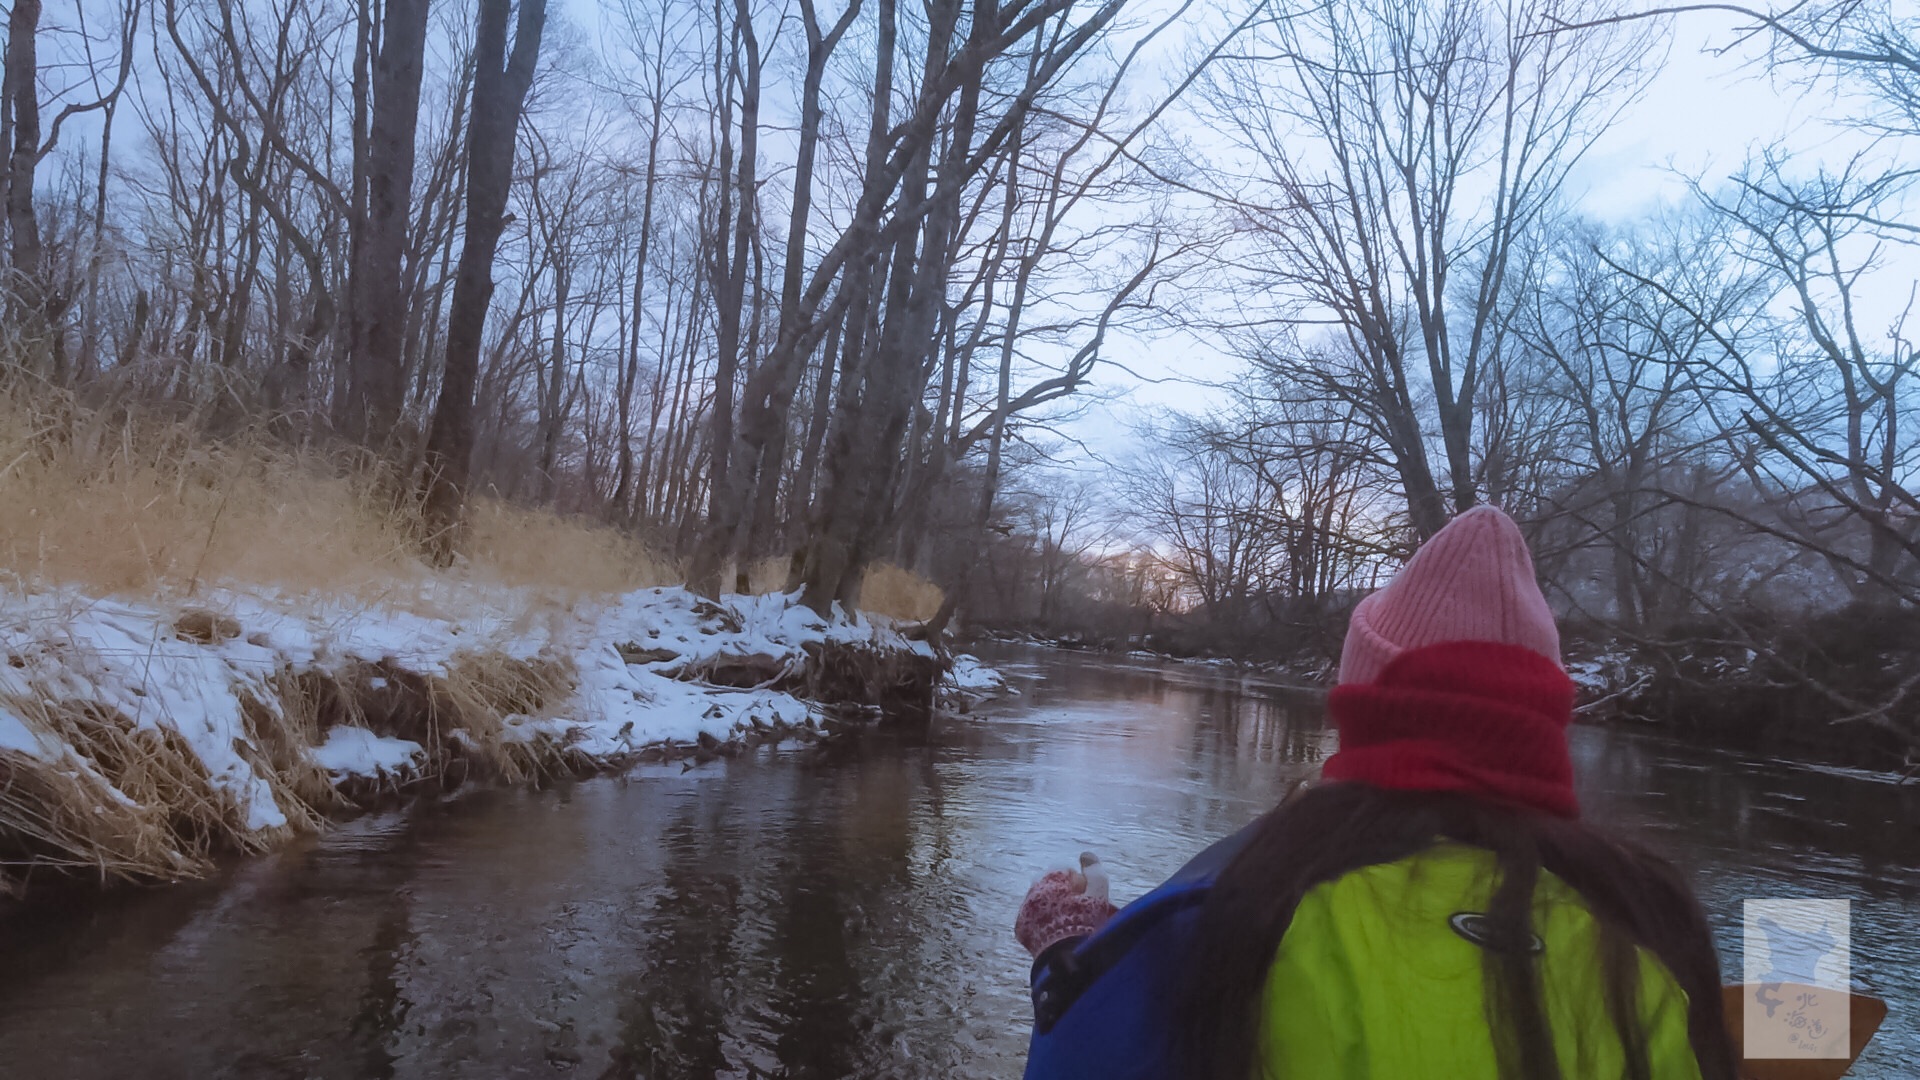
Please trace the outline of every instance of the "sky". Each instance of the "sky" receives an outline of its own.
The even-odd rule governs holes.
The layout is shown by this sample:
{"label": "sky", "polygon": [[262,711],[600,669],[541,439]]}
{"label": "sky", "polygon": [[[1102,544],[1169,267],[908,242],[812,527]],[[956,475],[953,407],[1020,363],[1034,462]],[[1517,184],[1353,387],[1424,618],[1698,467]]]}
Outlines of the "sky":
{"label": "sky", "polygon": [[[1828,91],[1812,90],[1772,77],[1761,61],[1764,42],[1724,55],[1713,50],[1736,41],[1741,20],[1730,14],[1700,11],[1666,21],[1668,60],[1642,93],[1588,151],[1569,177],[1564,196],[1577,211],[1610,224],[1625,224],[1667,205],[1688,201],[1687,177],[1704,178],[1710,186],[1736,170],[1757,147],[1778,143],[1791,149],[1802,168],[1843,160],[1864,138],[1840,123],[1851,106]],[[1172,334],[1149,340],[1117,333],[1109,337],[1107,355],[1116,362],[1098,369],[1095,385],[1074,404],[1074,415],[1058,425],[1065,436],[1094,453],[1090,458],[1067,446],[1060,457],[1073,467],[1095,472],[1135,451],[1141,415],[1163,407],[1202,412],[1222,397],[1216,384],[1234,377],[1236,362],[1206,344]],[[1880,310],[1891,313],[1920,275],[1920,251],[1875,275]],[[593,41],[609,32],[606,13],[615,0],[559,0],[581,38]],[[1135,15],[1145,27],[1176,9],[1181,0],[1136,0]],[[774,161],[785,161],[783,130],[763,133],[762,150]],[[88,116],[72,123],[62,143],[77,147],[89,144]],[[1172,42],[1165,54],[1181,54],[1183,43]]]}
{"label": "sky", "polygon": [[[1829,91],[1811,90],[1768,75],[1760,42],[1726,54],[1714,51],[1737,41],[1739,16],[1703,11],[1677,17],[1667,22],[1668,61],[1569,175],[1563,195],[1574,210],[1605,223],[1623,225],[1691,198],[1687,178],[1703,178],[1709,187],[1736,172],[1754,150],[1776,143],[1792,150],[1796,164],[1810,172],[1822,163],[1839,163],[1863,145],[1865,137],[1840,123],[1852,107]],[[1203,412],[1222,395],[1213,384],[1233,377],[1235,362],[1194,343],[1172,340],[1144,342],[1116,341],[1113,354],[1128,370],[1106,367],[1101,373],[1103,400],[1063,426],[1064,433],[1094,451],[1099,460],[1121,459],[1135,451],[1139,419],[1156,408]],[[1890,317],[1920,274],[1920,255],[1889,266],[1877,275],[1876,306]]]}

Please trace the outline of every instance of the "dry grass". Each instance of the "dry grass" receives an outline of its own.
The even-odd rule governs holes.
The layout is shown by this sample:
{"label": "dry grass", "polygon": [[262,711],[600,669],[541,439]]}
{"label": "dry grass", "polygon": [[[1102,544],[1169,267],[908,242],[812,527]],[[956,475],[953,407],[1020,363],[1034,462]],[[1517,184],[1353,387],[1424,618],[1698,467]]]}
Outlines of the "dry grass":
{"label": "dry grass", "polygon": [[[36,687],[31,695],[0,700],[0,705],[66,745],[70,753],[59,761],[0,752],[0,864],[38,865],[96,874],[102,879],[167,880],[198,876],[211,866],[211,855],[220,850],[259,851],[274,845],[287,830],[249,830],[233,802],[214,788],[196,753],[181,737],[168,729],[138,726],[119,712],[91,703],[59,700],[53,687]],[[320,814],[302,795],[325,791],[299,769],[261,768],[276,801],[295,828],[317,828]],[[290,752],[298,734],[285,730],[274,711],[250,709],[248,719],[261,748],[248,748],[266,765],[280,747]]]}
{"label": "dry grass", "polygon": [[[0,583],[75,585],[96,595],[173,596],[220,584],[374,599],[399,607],[424,602],[435,575],[418,556],[418,529],[388,484],[319,453],[244,434],[214,442],[192,422],[0,389]],[[47,684],[0,698],[0,705],[69,751],[57,762],[0,751],[0,895],[16,886],[15,866],[46,865],[113,878],[164,880],[201,874],[215,852],[261,850],[290,832],[317,829],[328,811],[376,792],[338,791],[308,753],[335,724],[353,724],[421,743],[429,759],[402,783],[518,780],[575,766],[567,746],[509,741],[505,721],[515,715],[542,716],[570,693],[575,673],[565,659],[533,662],[476,653],[457,658],[444,677],[427,678],[379,664],[332,671],[282,671],[241,705],[249,739],[235,746],[268,784],[290,828],[251,832],[183,739]],[[608,593],[676,582],[678,569],[618,530],[483,499],[473,505],[465,561],[456,579],[557,592]],[[938,587],[897,567],[869,569],[862,591],[864,609],[899,619],[928,619],[942,603]],[[784,588],[789,562],[780,557],[749,568],[755,592]]]}
{"label": "dry grass", "polygon": [[748,583],[747,592],[752,595],[761,595],[785,590],[791,567],[791,559],[787,556],[772,556],[750,564],[747,569]]}
{"label": "dry grass", "polygon": [[[169,420],[116,408],[91,408],[57,396],[0,391],[0,571],[17,581],[76,584],[100,594],[160,595],[215,584],[262,585],[292,591],[394,598],[394,587],[425,579],[410,511],[370,471],[349,469],[317,451],[292,449],[263,436],[241,435],[218,442],[207,440],[191,420]],[[482,582],[589,593],[608,593],[677,583],[680,568],[628,534],[600,524],[482,498],[471,505],[465,573]],[[926,619],[941,605],[939,588],[900,568],[879,564],[868,571],[862,589],[862,608],[898,619]],[[790,563],[779,556],[749,566],[750,592],[763,593],[785,588]]]}
{"label": "dry grass", "polygon": [[620,592],[681,582],[679,568],[632,537],[610,527],[562,517],[544,511],[517,507],[497,500],[483,499],[473,505],[468,543],[470,563],[479,575],[509,585],[541,586],[585,592]]}
{"label": "dry grass", "polygon": [[[864,611],[906,621],[924,621],[936,614],[944,599],[942,589],[926,579],[892,564],[877,564],[867,570],[862,582],[860,606]],[[757,595],[782,590],[786,587],[790,566],[789,557],[779,556],[761,560],[748,566],[749,592]]]}
{"label": "dry grass", "polygon": [[455,658],[438,689],[450,707],[450,718],[464,733],[460,741],[472,752],[469,764],[498,779],[514,783],[551,770],[546,747],[534,744],[506,742],[503,737],[508,716],[546,716],[566,699],[576,683],[576,673],[570,661],[516,659],[495,655],[463,654]]}
{"label": "dry grass", "polygon": [[[29,399],[16,392],[0,396],[0,565],[18,581],[74,583],[104,594],[153,594],[217,583],[264,585],[295,591],[367,594],[423,577],[411,514],[370,471],[345,468],[321,453],[291,449],[270,439],[243,434],[217,443],[204,438],[192,422],[82,405],[39,392]],[[483,581],[581,591],[616,591],[674,581],[673,565],[615,529],[484,499],[474,502],[467,573]]]}
{"label": "dry grass", "polygon": [[942,591],[929,580],[890,564],[877,564],[868,569],[863,580],[859,603],[863,610],[901,620],[924,621],[935,616],[944,599]]}
{"label": "dry grass", "polygon": [[0,850],[0,891],[5,891],[6,867],[46,866],[73,872],[96,872],[101,879],[131,880],[197,876],[210,865],[204,854],[180,850],[164,820],[147,809],[112,798],[106,782],[91,773],[0,750]]}
{"label": "dry grass", "polygon": [[[944,599],[944,592],[931,581],[895,565],[882,563],[870,567],[863,578],[860,605],[864,611],[906,621],[924,621],[936,614]],[[791,561],[785,555],[760,560],[748,566],[749,592],[757,595],[782,590],[786,587]]]}
{"label": "dry grass", "polygon": [[212,446],[191,425],[80,407],[69,402],[0,397],[0,503],[11,510],[0,518],[0,566],[22,579],[80,584],[107,593],[143,592],[219,579],[319,589],[358,583],[371,572],[398,572],[409,556],[404,532],[374,508],[367,484],[339,476],[308,455],[268,448],[262,441],[243,439]]}
{"label": "dry grass", "polygon": [[[120,880],[164,881],[201,875],[218,851],[263,851],[291,832],[316,832],[330,810],[387,797],[403,782],[452,786],[476,780],[516,783],[581,767],[561,745],[505,739],[507,718],[544,715],[566,698],[576,679],[571,663],[475,653],[456,656],[444,678],[425,678],[383,663],[354,665],[335,671],[282,671],[272,680],[266,700],[242,693],[242,709],[250,741],[234,745],[267,783],[289,827],[251,832],[231,800],[213,787],[198,757],[184,739],[163,726],[137,726],[120,713],[89,703],[60,701],[53,687],[33,686],[30,693],[0,696],[0,706],[70,749],[59,761],[0,751],[0,896],[13,889],[11,868],[38,866]],[[337,789],[308,753],[337,725],[351,725],[418,742],[428,753],[419,771],[378,781],[371,778]]]}

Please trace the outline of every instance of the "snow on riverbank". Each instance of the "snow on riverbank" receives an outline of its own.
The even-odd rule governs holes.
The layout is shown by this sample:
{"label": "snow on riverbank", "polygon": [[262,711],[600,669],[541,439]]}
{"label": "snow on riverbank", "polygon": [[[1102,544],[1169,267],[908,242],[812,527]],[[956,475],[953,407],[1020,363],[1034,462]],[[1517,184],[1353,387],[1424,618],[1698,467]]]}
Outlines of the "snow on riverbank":
{"label": "snow on riverbank", "polygon": [[954,656],[944,684],[952,690],[979,695],[991,695],[1004,692],[1013,692],[1002,674],[968,653]]}
{"label": "snow on riverbank", "polygon": [[1569,655],[1565,661],[1565,670],[1582,696],[1589,701],[1616,694],[1644,680],[1647,675],[1631,654],[1617,648],[1588,655]]}
{"label": "snow on riverbank", "polygon": [[425,754],[424,746],[410,740],[380,736],[364,728],[341,725],[329,729],[325,742],[312,750],[312,758],[336,783],[354,776],[379,777],[401,774],[420,765]]}
{"label": "snow on riverbank", "polygon": [[[503,775],[538,772],[543,762],[614,764],[664,743],[710,747],[741,733],[814,728],[819,707],[788,692],[824,649],[847,646],[932,667],[939,660],[927,643],[910,640],[886,620],[842,615],[827,621],[784,595],[730,596],[716,604],[677,588],[648,589],[617,596],[567,599],[527,591],[440,581],[401,602],[374,603],[230,590],[177,602],[97,598],[67,589],[30,592],[0,601],[0,848],[114,868],[104,849],[134,864],[132,830],[151,826],[169,834],[154,856],[164,865],[187,866],[203,853],[179,850],[177,816],[157,802],[186,798],[241,844],[317,822],[333,787],[368,781],[395,787],[465,755]],[[110,812],[125,819],[109,837],[87,819]],[[990,672],[971,666],[965,678],[983,683]]]}

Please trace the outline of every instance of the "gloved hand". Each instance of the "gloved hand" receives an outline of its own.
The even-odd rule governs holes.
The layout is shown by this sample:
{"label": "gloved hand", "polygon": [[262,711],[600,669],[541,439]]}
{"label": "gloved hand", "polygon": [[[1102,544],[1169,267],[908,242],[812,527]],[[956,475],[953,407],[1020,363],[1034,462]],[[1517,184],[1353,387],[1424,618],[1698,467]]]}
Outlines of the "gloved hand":
{"label": "gloved hand", "polygon": [[1031,955],[1038,956],[1051,946],[1069,938],[1091,936],[1118,911],[1108,900],[1106,874],[1097,857],[1089,852],[1081,855],[1082,871],[1059,870],[1047,874],[1031,887],[1020,908],[1015,925],[1016,937]]}

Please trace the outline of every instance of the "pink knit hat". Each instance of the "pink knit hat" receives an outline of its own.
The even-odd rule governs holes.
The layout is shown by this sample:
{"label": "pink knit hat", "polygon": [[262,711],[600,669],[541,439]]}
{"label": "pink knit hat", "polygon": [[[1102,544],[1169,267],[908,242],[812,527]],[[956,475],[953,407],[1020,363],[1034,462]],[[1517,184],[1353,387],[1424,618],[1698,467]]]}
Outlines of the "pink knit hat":
{"label": "pink knit hat", "polygon": [[1424,544],[1388,585],[1363,599],[1353,613],[1341,656],[1340,684],[1373,684],[1390,662],[1408,650],[1447,642],[1480,641],[1520,646],[1560,664],[1559,636],[1552,613],[1539,587],[1525,540],[1513,520],[1497,508],[1481,506],[1462,513]]}

